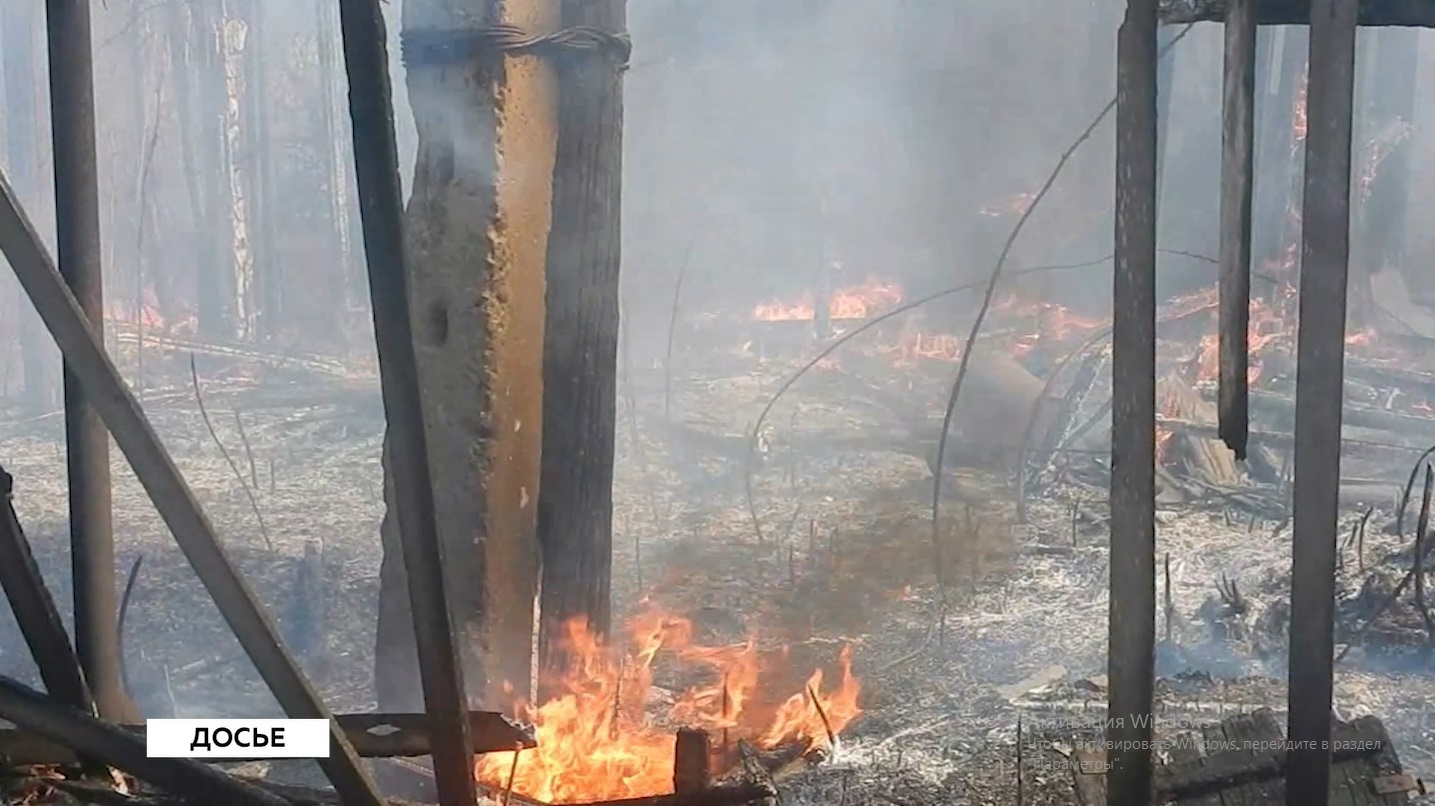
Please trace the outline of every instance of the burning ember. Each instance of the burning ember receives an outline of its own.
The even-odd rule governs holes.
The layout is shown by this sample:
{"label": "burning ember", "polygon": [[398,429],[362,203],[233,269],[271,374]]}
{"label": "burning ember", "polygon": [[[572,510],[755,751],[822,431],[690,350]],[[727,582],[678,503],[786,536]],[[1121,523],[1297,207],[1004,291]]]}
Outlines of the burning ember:
{"label": "burning ember", "polygon": [[[828,300],[828,315],[832,320],[869,318],[902,302],[904,294],[898,285],[870,278],[864,284],[842,288],[832,293]],[[816,308],[812,294],[805,294],[791,302],[772,302],[755,306],[751,318],[760,321],[810,321],[814,319]]]}
{"label": "burning ember", "polygon": [[580,802],[659,795],[671,792],[675,749],[674,731],[650,723],[645,714],[652,684],[652,665],[660,650],[669,650],[678,660],[711,670],[713,682],[692,688],[676,697],[666,713],[671,723],[722,732],[734,743],[741,737],[767,749],[789,741],[810,741],[813,747],[823,747],[861,712],[857,705],[859,686],[850,669],[850,649],[844,648],[839,657],[839,680],[825,691],[823,671],[814,670],[803,689],[775,707],[761,708],[754,700],[763,665],[755,642],[711,648],[694,644],[692,623],[652,609],[634,618],[627,628],[627,645],[621,653],[602,645],[582,617],[569,621],[564,649],[574,659],[571,671],[557,684],[562,693],[537,708],[521,703],[519,717],[534,724],[538,747],[519,752],[515,767],[513,753],[490,754],[476,760],[476,779],[497,791],[511,789],[524,797],[548,803]]}

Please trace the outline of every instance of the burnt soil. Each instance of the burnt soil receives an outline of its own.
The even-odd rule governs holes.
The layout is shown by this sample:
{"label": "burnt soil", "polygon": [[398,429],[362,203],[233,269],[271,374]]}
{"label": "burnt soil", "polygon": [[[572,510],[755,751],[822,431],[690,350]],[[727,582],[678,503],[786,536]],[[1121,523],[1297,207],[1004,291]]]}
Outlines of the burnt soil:
{"label": "burnt soil", "polygon": [[[759,540],[747,505],[744,434],[771,393],[798,364],[740,353],[720,361],[732,371],[677,374],[671,424],[663,415],[661,371],[635,372],[626,380],[618,427],[614,594],[620,612],[646,597],[694,617],[705,630],[734,639],[754,630],[766,643],[793,646],[794,674],[832,663],[842,645],[851,644],[865,712],[847,728],[836,758],[783,783],[785,804],[984,804],[1012,802],[1019,720],[1024,723],[1025,804],[1074,804],[1070,776],[1038,728],[1057,719],[1083,719],[1104,709],[1107,562],[1100,490],[1080,485],[1052,488],[1031,503],[1029,526],[1014,527],[1012,494],[1003,474],[967,469],[952,474],[935,543],[930,523],[931,471],[909,451],[789,450],[790,435],[883,429],[883,414],[853,405],[819,379],[801,383],[767,417],[773,434],[753,475],[752,500],[763,534]],[[325,375],[202,359],[200,377],[209,419],[239,472],[222,456],[197,407],[185,363],[175,357],[146,394],[146,410],[247,579],[288,636],[321,635],[305,663],[335,711],[371,711],[372,650],[380,553],[382,412],[373,374]],[[1160,709],[1174,727],[1261,707],[1283,708],[1285,675],[1279,649],[1212,640],[1201,615],[1222,573],[1236,580],[1256,604],[1270,599],[1289,563],[1290,530],[1195,504],[1162,508],[1157,555],[1172,557],[1173,631],[1158,660]],[[129,677],[142,710],[190,717],[278,715],[273,703],[117,450],[113,462],[118,575],[143,554],[124,639]],[[15,505],[62,611],[70,602],[62,420],[58,413],[30,414],[0,411],[0,462],[16,477]],[[1344,719],[1369,712],[1384,719],[1411,774],[1435,774],[1435,743],[1427,704],[1435,687],[1424,659],[1377,661],[1358,653],[1337,668],[1337,708]],[[0,673],[39,683],[8,609],[0,619]],[[894,371],[906,395],[937,397],[949,381],[949,364]],[[322,545],[323,595],[299,580],[306,543]],[[1373,526],[1365,550],[1377,558],[1398,549]],[[300,768],[274,766],[272,778],[312,779]],[[933,572],[939,549],[946,595]],[[246,485],[264,521],[261,530]]]}

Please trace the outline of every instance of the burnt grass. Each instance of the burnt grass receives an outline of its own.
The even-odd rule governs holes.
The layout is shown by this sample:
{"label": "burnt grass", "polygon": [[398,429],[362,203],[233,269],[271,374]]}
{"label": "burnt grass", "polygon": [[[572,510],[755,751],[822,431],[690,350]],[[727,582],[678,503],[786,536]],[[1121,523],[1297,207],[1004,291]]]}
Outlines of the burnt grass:
{"label": "burnt grass", "polygon": [[[930,472],[922,460],[898,452],[785,456],[780,445],[754,469],[752,499],[763,537],[754,530],[744,482],[745,429],[791,365],[773,361],[748,364],[749,375],[679,378],[671,426],[663,419],[660,376],[635,376],[620,408],[615,516],[614,600],[618,613],[629,612],[645,598],[693,618],[702,639],[728,642],[756,632],[766,649],[786,648],[786,663],[764,681],[766,694],[780,699],[798,691],[813,667],[834,674],[840,648],[851,645],[865,712],[844,731],[835,759],[782,783],[786,803],[915,805],[1011,802],[1015,777],[1017,720],[1038,726],[1101,686],[1106,628],[1106,539],[1100,522],[1072,525],[1070,496],[1034,501],[1030,529],[1013,528],[1011,495],[1002,477],[966,469],[954,475],[935,545],[929,520]],[[267,547],[245,489],[211,438],[189,386],[186,366],[168,387],[149,390],[145,409],[224,540],[230,555],[337,712],[371,711],[372,656],[380,553],[382,416],[374,377],[313,377],[280,372],[200,376],[210,421],[256,500],[272,547]],[[142,710],[149,716],[262,716],[278,710],[117,450],[113,454],[118,578],[143,554],[124,638],[128,675]],[[1233,673],[1211,675],[1213,652],[1196,616],[1221,571],[1251,583],[1289,556],[1289,535],[1252,534],[1206,511],[1163,512],[1159,551],[1177,558],[1173,597],[1182,619],[1172,645],[1192,649],[1159,671],[1170,678],[1196,668],[1195,684],[1159,689],[1173,714],[1205,714],[1204,704],[1250,708],[1284,705],[1284,671],[1239,657]],[[15,505],[60,608],[69,619],[70,588],[62,419],[0,410],[0,461],[15,477]],[[1371,712],[1387,720],[1410,772],[1432,772],[1425,720],[1430,682],[1419,668],[1377,669],[1346,666],[1338,674],[1337,697],[1342,716]],[[775,431],[882,428],[879,415],[856,415],[840,399],[797,389],[769,417]],[[1070,779],[1041,741],[1027,741],[1023,797],[1028,805],[1073,803]],[[0,617],[0,673],[39,685],[9,608]],[[305,545],[321,544],[323,586],[302,583]],[[656,685],[679,687],[693,682],[689,672],[661,667]],[[1043,682],[1031,697],[1010,686],[1034,674]],[[313,776],[275,766],[273,778]],[[1101,510],[1087,490],[1083,506]]]}

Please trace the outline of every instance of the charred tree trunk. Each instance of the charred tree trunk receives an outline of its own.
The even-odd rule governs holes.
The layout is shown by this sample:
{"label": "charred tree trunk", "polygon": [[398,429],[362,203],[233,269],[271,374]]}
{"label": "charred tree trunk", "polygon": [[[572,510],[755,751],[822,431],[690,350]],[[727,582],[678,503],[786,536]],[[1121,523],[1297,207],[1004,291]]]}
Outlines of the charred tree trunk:
{"label": "charred tree trunk", "polygon": [[[410,43],[405,52],[409,96],[418,135],[418,151],[406,221],[417,358],[428,434],[439,530],[452,585],[454,621],[471,656],[464,658],[470,693],[496,708],[506,693],[527,698],[531,693],[534,611],[537,582],[536,510],[542,426],[543,272],[550,217],[551,174],[554,157],[553,83],[549,65],[539,57],[477,54],[471,63],[442,62],[439,50]],[[414,709],[419,688],[412,624],[395,521],[389,513],[382,528],[384,550],[376,656],[376,688],[380,709]],[[553,0],[482,0],[456,10],[448,0],[411,0],[402,8],[405,37],[502,22],[540,33],[555,29],[558,15]],[[501,172],[514,165],[525,181],[506,180]],[[386,460],[386,500],[392,493]]]}
{"label": "charred tree trunk", "polygon": [[[555,645],[568,618],[585,615],[593,628],[605,634],[609,628],[612,554],[612,494],[616,419],[622,155],[622,77],[616,66],[596,56],[564,64],[559,71],[558,133],[547,263],[542,476],[538,506],[538,532],[542,555],[540,662],[544,670],[562,666],[563,660]],[[562,0],[563,27],[584,26],[615,33],[625,30],[627,0]]]}
{"label": "charred tree trunk", "polygon": [[[39,83],[38,17],[34,3],[5,3],[0,7],[0,49],[5,55],[4,83],[6,126],[6,166],[15,190],[41,221],[51,220],[49,196],[41,179],[40,128],[37,112],[39,101],[34,90]],[[22,300],[19,305],[19,331],[25,405],[35,411],[49,411],[58,406],[60,355],[29,303]]]}

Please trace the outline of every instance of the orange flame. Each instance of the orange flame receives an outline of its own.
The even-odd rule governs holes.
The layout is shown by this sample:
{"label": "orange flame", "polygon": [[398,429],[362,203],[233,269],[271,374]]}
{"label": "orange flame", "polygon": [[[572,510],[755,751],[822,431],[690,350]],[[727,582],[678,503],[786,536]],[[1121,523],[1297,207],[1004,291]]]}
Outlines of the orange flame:
{"label": "orange flame", "polygon": [[960,359],[962,351],[962,343],[956,336],[948,334],[925,334],[917,330],[903,335],[895,344],[879,348],[880,352],[891,360],[893,364],[906,365],[915,363],[921,359],[954,362]]}
{"label": "orange flame", "polygon": [[[1260,352],[1285,334],[1284,321],[1260,299],[1252,299],[1250,303],[1247,339],[1247,347],[1250,358],[1248,368],[1248,384],[1254,384],[1261,376],[1261,365]],[[1195,360],[1197,381],[1214,381],[1219,375],[1219,341],[1216,334],[1206,334],[1200,341]]]}
{"label": "orange flame", "polygon": [[151,302],[147,302],[140,307],[138,316],[135,315],[135,307],[133,303],[107,302],[105,306],[104,318],[108,321],[115,324],[141,325],[147,331],[162,330],[166,323],[158,310],[156,305]]}
{"label": "orange flame", "polygon": [[822,670],[815,671],[808,680],[808,689],[786,700],[765,722],[754,705],[761,669],[757,647],[753,641],[731,646],[707,647],[694,644],[691,622],[651,609],[635,617],[628,626],[627,648],[619,654],[602,645],[581,616],[568,621],[563,650],[574,660],[570,672],[557,682],[561,693],[537,708],[520,703],[520,717],[534,725],[538,747],[519,752],[516,768],[513,753],[488,754],[476,760],[475,775],[480,782],[498,791],[509,788],[522,796],[550,804],[653,796],[671,792],[675,746],[674,732],[652,723],[645,715],[652,679],[652,665],[660,650],[668,649],[680,660],[708,668],[714,679],[710,684],[694,687],[675,699],[666,716],[671,723],[714,730],[731,729],[734,738],[746,737],[767,748],[789,739],[807,739],[817,746],[826,745],[828,725],[835,736],[861,712],[857,705],[859,685],[851,673],[850,650],[844,649],[839,657],[840,677],[835,689],[824,691]]}
{"label": "orange flame", "polygon": [[1375,341],[1376,335],[1372,329],[1367,328],[1355,332],[1349,333],[1345,336],[1345,344],[1353,346],[1363,346],[1368,345]]}
{"label": "orange flame", "polygon": [[1062,342],[1077,335],[1090,332],[1106,324],[1099,320],[1082,317],[1073,313],[1065,306],[1059,304],[1044,302],[1021,306],[1013,297],[1001,300],[994,308],[1001,310],[1010,310],[1023,307],[1035,317],[1038,326],[1035,332],[1017,337],[1012,343],[1012,351],[1019,356],[1025,355],[1042,342]]}
{"label": "orange flame", "polygon": [[1297,93],[1293,109],[1293,135],[1297,143],[1303,142],[1308,131],[1307,108],[1308,74],[1303,74]]}
{"label": "orange flame", "polygon": [[[863,284],[841,288],[831,294],[828,300],[828,314],[831,319],[865,319],[901,303],[903,299],[902,289],[898,285],[869,277]],[[752,319],[760,321],[805,321],[814,319],[816,307],[812,294],[805,294],[791,302],[776,301],[758,305],[752,311]]]}

